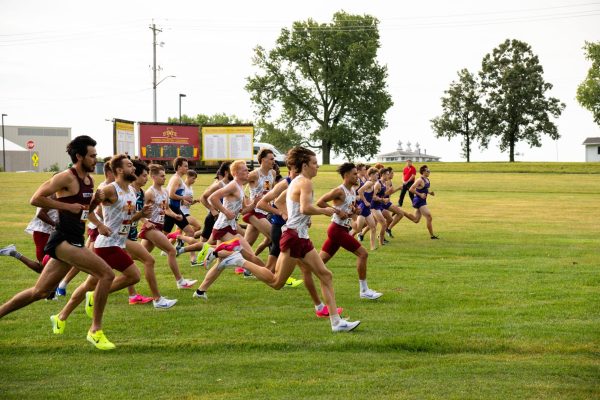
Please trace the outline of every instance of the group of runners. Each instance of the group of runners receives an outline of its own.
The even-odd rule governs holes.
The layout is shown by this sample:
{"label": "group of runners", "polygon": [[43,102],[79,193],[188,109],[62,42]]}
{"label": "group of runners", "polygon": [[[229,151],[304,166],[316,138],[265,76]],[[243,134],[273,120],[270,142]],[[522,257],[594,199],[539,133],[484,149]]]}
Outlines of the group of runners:
{"label": "group of runners", "polygon": [[[367,286],[368,251],[359,243],[370,230],[370,250],[386,244],[385,233],[392,238],[392,229],[404,216],[416,223],[425,216],[431,238],[435,239],[426,200],[433,192],[429,191],[429,170],[426,165],[420,168],[421,177],[407,176],[405,167],[402,187],[394,189],[392,183],[393,171],[380,164],[370,168],[362,164],[344,163],[338,169],[342,183],[314,201],[313,182],[319,168],[315,153],[303,147],[292,148],[287,155],[288,177],[280,176],[272,150],[261,149],[258,154],[259,167],[250,173],[244,160],[223,163],[218,170],[216,180],[198,198],[194,198],[192,186],[196,178],[186,159],[178,157],[172,162],[175,172],[165,189],[166,176],[164,166],[130,159],[126,154],[118,154],[105,164],[105,179],[95,191],[92,176],[96,162],[96,142],[88,136],[78,136],[66,146],[73,166],[55,175],[37,189],[29,202],[37,207],[36,214],[26,230],[33,235],[37,261],[27,258],[12,245],[0,249],[0,255],[15,257],[40,275],[34,286],[18,293],[0,307],[0,318],[35,301],[66,294],[66,285],[81,270],[90,276],[73,291],[62,311],[50,317],[54,334],[63,334],[69,314],[84,301],[86,314],[93,320],[86,338],[99,349],[108,350],[115,348],[102,331],[102,316],[109,293],[128,288],[130,304],[152,303],[156,309],[170,309],[178,301],[161,296],[155,273],[155,260],[151,253],[156,246],[165,255],[178,289],[193,289],[198,281],[183,278],[178,264],[179,256],[189,252],[191,265],[202,265],[209,270],[191,297],[207,301],[207,291],[228,266],[247,276],[253,276],[274,289],[304,285],[314,304],[316,316],[330,318],[332,332],[350,332],[361,323],[340,318],[343,310],[336,304],[332,274],[325,264],[342,248],[356,255],[360,299],[376,300],[383,295]],[[331,217],[326,239],[318,253],[308,236],[312,214]],[[390,196],[399,189],[410,194],[416,212],[412,215],[390,202]],[[142,296],[135,288],[141,274],[134,260],[141,262],[152,297]],[[200,201],[208,210],[203,226],[190,213],[190,207]],[[302,271],[302,280],[290,277],[296,266]],[[319,279],[322,299],[317,291],[312,275]],[[266,249],[270,250],[265,264],[259,255]],[[87,243],[83,237],[88,222]],[[262,235],[262,240],[253,251],[253,246]],[[152,186],[143,191],[150,178]]]}

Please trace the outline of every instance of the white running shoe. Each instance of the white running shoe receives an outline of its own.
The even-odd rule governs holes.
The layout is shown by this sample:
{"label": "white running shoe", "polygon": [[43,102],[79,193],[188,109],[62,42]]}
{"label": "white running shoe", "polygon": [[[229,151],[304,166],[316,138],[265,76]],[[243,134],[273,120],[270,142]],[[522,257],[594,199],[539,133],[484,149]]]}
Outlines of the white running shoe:
{"label": "white running shoe", "polygon": [[222,270],[228,267],[242,267],[243,265],[246,261],[242,256],[240,252],[236,252],[220,261],[219,265],[218,266],[219,270]]}
{"label": "white running shoe", "polygon": [[332,331],[335,332],[349,332],[356,328],[360,323],[360,321],[358,321],[350,322],[344,319],[341,319],[339,323],[337,325],[333,326],[332,327]]}
{"label": "white running shoe", "polygon": [[362,292],[360,292],[360,298],[372,300],[375,300],[383,296],[383,293],[378,292],[371,289],[367,289],[366,291]]}
{"label": "white running shoe", "polygon": [[176,304],[178,300],[176,299],[168,299],[166,298],[161,296],[159,300],[153,300],[153,302],[154,308],[159,309],[166,309],[170,308]]}
{"label": "white running shoe", "polygon": [[208,298],[206,292],[205,292],[202,294],[198,294],[197,291],[194,291],[193,296],[193,298],[203,299],[204,300],[208,300]]}
{"label": "white running shoe", "polygon": [[193,287],[197,282],[197,280],[191,280],[183,278],[182,279],[182,280],[177,282],[177,288],[180,289],[188,289]]}
{"label": "white running shoe", "polygon": [[161,251],[160,254],[162,256],[167,256],[167,253],[163,251]]}
{"label": "white running shoe", "polygon": [[10,244],[10,245],[0,249],[0,256],[12,256],[14,251],[15,253],[16,251],[16,247],[14,244]]}

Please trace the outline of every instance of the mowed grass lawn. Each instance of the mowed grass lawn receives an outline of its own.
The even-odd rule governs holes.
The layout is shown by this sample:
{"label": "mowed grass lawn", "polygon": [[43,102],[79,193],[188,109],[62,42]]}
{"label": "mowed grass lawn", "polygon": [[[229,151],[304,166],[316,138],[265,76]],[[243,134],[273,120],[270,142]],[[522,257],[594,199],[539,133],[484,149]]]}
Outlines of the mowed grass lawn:
{"label": "mowed grass lawn", "polygon": [[[155,251],[160,288],[165,296],[180,299],[172,310],[156,311],[150,306],[128,306],[126,292],[112,293],[104,316],[104,330],[118,348],[111,352],[99,352],[84,339],[90,323],[82,307],[72,315],[62,336],[52,334],[49,316],[58,312],[66,300],[36,303],[0,320],[0,399],[170,399],[278,398],[289,399],[401,399],[406,398],[479,399],[600,398],[600,258],[599,254],[600,174],[565,173],[561,165],[546,164],[523,173],[511,163],[509,173],[496,163],[489,171],[480,165],[471,172],[468,165],[432,165],[431,181],[437,196],[429,200],[439,241],[430,240],[423,220],[418,226],[404,220],[397,226],[390,244],[369,254],[369,286],[386,294],[376,302],[359,299],[354,257],[342,251],[328,263],[334,274],[337,301],[346,316],[363,322],[352,334],[331,334],[329,321],[316,318],[304,287],[275,291],[255,280],[245,280],[227,270],[211,289],[207,303],[191,298],[192,291],[178,291],[165,259]],[[15,243],[26,256],[34,257],[33,241],[23,230],[35,211],[28,203],[31,194],[49,174],[4,174],[0,174],[0,245]],[[2,257],[0,261],[0,303],[33,283],[37,276],[12,258]],[[315,197],[340,183],[331,168],[323,168],[315,180]],[[328,218],[314,216],[311,237],[318,250],[324,241]],[[202,279],[204,272],[189,266],[187,257],[179,258],[184,276]],[[202,174],[194,189],[199,194],[212,177]],[[80,276],[69,286],[69,292],[84,278]],[[144,280],[138,286],[143,293],[149,293]],[[572,170],[589,171],[585,163]],[[205,213],[198,207],[194,213],[203,219]]]}

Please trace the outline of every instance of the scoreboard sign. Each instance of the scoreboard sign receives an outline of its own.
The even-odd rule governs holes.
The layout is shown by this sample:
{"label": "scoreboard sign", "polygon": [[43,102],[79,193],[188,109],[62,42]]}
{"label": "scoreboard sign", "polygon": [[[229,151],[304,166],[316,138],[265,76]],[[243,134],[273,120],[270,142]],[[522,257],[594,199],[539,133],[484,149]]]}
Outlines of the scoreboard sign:
{"label": "scoreboard sign", "polygon": [[139,122],[140,158],[143,160],[170,160],[179,156],[187,158],[189,160],[199,160],[199,127],[196,125],[187,125],[165,124]]}

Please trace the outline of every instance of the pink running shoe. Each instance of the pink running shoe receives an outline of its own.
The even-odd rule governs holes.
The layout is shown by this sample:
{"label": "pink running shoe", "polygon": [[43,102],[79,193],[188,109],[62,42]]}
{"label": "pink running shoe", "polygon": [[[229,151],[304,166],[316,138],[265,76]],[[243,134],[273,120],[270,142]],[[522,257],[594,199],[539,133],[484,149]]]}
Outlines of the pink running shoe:
{"label": "pink running shoe", "polygon": [[154,299],[151,297],[147,297],[140,294],[136,294],[134,297],[130,297],[129,299],[129,303],[130,305],[141,304],[145,304],[150,302]]}
{"label": "pink running shoe", "polygon": [[167,233],[167,238],[172,240],[177,239],[181,232],[177,230],[168,234]]}
{"label": "pink running shoe", "polygon": [[240,267],[236,267],[234,271],[236,275],[237,274],[240,275],[244,274],[244,268]]}
{"label": "pink running shoe", "polygon": [[[328,307],[326,304],[321,311],[319,311],[315,310],[316,316],[320,318],[326,318],[330,316],[329,313]],[[343,308],[339,307],[337,308],[338,314],[339,315],[341,315],[343,311]]]}

